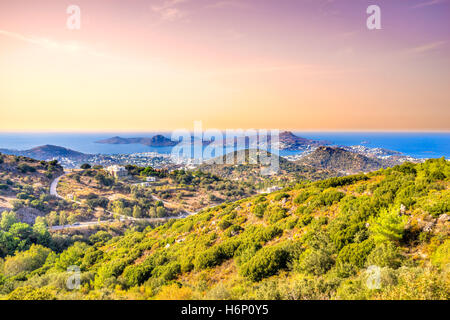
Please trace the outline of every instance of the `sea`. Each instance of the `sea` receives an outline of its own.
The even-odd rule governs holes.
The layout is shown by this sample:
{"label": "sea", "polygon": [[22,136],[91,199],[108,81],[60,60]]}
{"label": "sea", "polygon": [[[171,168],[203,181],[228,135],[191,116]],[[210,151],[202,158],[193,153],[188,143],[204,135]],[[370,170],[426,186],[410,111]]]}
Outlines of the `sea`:
{"label": "sea", "polygon": [[[292,131],[295,135],[310,139],[330,141],[333,145],[346,146],[362,145],[371,148],[382,148],[397,151],[416,158],[437,158],[441,157],[450,158],[450,132],[310,132]],[[0,133],[0,149],[28,150],[35,147],[49,144],[63,147],[84,153],[93,154],[127,154],[149,152],[155,152],[163,154],[171,153],[171,147],[150,147],[138,144],[114,145],[95,143],[100,140],[118,136],[126,138],[137,137],[151,137],[159,133],[170,138],[171,134],[167,132],[97,133],[14,133]],[[299,151],[280,151],[280,156],[295,155]]]}

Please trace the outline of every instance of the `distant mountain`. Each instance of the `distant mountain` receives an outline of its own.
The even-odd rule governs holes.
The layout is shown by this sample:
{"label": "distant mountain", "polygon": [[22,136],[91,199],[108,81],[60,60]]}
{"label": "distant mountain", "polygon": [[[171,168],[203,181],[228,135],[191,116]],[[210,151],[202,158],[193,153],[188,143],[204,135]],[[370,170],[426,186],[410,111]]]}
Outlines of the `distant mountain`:
{"label": "distant mountain", "polygon": [[118,136],[102,140],[96,141],[96,143],[105,144],[140,144],[151,147],[169,147],[177,145],[179,143],[161,135],[156,135],[150,138],[146,137],[128,138],[123,138]]}
{"label": "distant mountain", "polygon": [[320,140],[313,140],[301,137],[295,135],[289,131],[285,131],[280,133],[279,138],[280,146],[280,150],[303,150],[312,147],[324,146],[325,145],[330,145],[331,143],[330,141]]}
{"label": "distant mountain", "polygon": [[21,156],[24,156],[40,160],[49,160],[55,158],[69,158],[74,159],[81,160],[90,156],[86,154],[58,146],[50,145],[45,145],[26,150],[20,150],[0,149],[0,152],[5,154]]}
{"label": "distant mountain", "polygon": [[348,151],[342,148],[336,147],[321,146],[311,153],[306,155],[296,162],[298,164],[310,166],[316,168],[331,170],[334,170],[344,174],[354,174],[362,172],[368,172],[378,170],[378,169],[388,167],[389,165],[381,160],[382,159],[371,158],[355,152]]}
{"label": "distant mountain", "polygon": [[[285,131],[279,134],[279,150],[306,150],[315,147],[332,144],[328,141],[306,139],[295,135],[291,132]],[[140,137],[132,138],[124,138],[118,136],[102,140],[96,141],[96,143],[107,144],[140,144],[152,147],[168,147],[177,145],[179,143],[161,135],[157,135],[151,138]],[[254,148],[257,146],[251,144],[249,137],[245,137],[244,142],[247,148]],[[222,145],[226,146],[230,143],[225,139],[213,142],[216,145]],[[204,140],[202,145],[207,145],[211,143],[209,140]],[[191,136],[191,143],[194,143],[195,138]],[[237,138],[235,138],[231,144],[237,143]],[[268,139],[269,143],[271,139],[269,135]],[[186,144],[186,141],[182,142]]]}

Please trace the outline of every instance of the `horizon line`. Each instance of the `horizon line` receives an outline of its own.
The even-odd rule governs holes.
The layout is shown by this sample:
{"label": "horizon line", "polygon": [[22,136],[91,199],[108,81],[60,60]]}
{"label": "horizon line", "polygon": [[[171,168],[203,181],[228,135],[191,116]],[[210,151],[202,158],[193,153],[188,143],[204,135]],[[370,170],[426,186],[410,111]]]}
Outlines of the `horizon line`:
{"label": "horizon line", "polygon": [[[271,128],[267,129],[257,128],[231,128],[225,129],[209,128],[211,129],[202,130],[202,132],[212,129],[225,132],[227,130],[278,130],[281,132],[289,131],[287,132],[314,133],[450,133],[450,130],[442,130],[424,129],[420,130],[390,129],[344,129],[340,130],[326,129],[322,130],[312,129],[283,129]],[[142,131],[120,130],[116,131],[110,130],[99,131],[81,130],[76,130],[56,131],[34,130],[0,131],[0,134],[31,134],[35,133],[44,134],[125,134],[170,133],[177,130],[186,130],[190,132],[194,132],[194,130],[185,128],[180,128],[172,130],[148,130]]]}

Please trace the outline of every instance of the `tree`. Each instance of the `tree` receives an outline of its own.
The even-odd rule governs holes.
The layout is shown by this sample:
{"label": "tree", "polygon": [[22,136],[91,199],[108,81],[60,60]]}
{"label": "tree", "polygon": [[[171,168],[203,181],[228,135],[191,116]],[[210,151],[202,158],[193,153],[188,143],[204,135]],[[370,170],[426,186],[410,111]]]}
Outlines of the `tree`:
{"label": "tree", "polygon": [[29,240],[30,237],[32,233],[32,229],[31,226],[25,223],[24,223],[19,222],[14,224],[10,227],[9,231],[13,236],[18,238],[20,239]]}
{"label": "tree", "polygon": [[2,230],[0,230],[0,257],[4,257],[8,255],[13,255],[19,243],[19,239],[15,238],[8,232],[6,232]]}
{"label": "tree", "polygon": [[15,212],[5,211],[2,214],[2,218],[0,224],[1,229],[5,231],[8,231],[13,224],[17,222],[16,216]]}
{"label": "tree", "polygon": [[88,249],[88,245],[84,243],[80,242],[75,242],[74,244],[63,252],[61,254],[56,262],[56,267],[61,270],[66,271],[68,267],[74,265],[81,266],[82,260],[87,249]]}
{"label": "tree", "polygon": [[67,213],[65,211],[61,211],[59,217],[59,225],[63,226],[64,225],[67,223]]}
{"label": "tree", "polygon": [[91,167],[91,165],[86,163],[84,164],[83,164],[79,167],[84,170],[92,168]]}
{"label": "tree", "polygon": [[37,243],[47,246],[49,245],[51,240],[51,236],[47,228],[47,225],[45,221],[45,218],[41,217],[37,217],[33,226],[33,232],[34,236],[36,239]]}
{"label": "tree", "polygon": [[155,207],[151,207],[149,210],[148,214],[151,218],[155,218],[157,216],[156,209]]}
{"label": "tree", "polygon": [[35,245],[33,244],[28,251],[21,252],[17,253],[14,257],[7,257],[5,261],[4,268],[5,275],[10,276],[14,276],[27,271],[32,271],[39,268],[44,265],[48,255],[50,254],[51,250],[40,245]]}
{"label": "tree", "polygon": [[402,239],[404,231],[405,226],[407,222],[407,216],[400,216],[398,210],[392,210],[388,211],[387,209],[383,208],[377,218],[372,218],[369,223],[369,229],[374,239],[378,243],[388,241],[397,241]]}
{"label": "tree", "polygon": [[68,216],[67,220],[69,224],[74,224],[76,223],[78,218],[78,214],[74,213],[72,213]]}
{"label": "tree", "polygon": [[133,208],[133,212],[132,214],[134,218],[141,218],[142,216],[142,211],[140,207],[136,205]]}
{"label": "tree", "polygon": [[117,200],[112,203],[112,210],[113,212],[118,214],[121,215],[123,214],[124,206],[124,205],[123,201],[119,200]]}
{"label": "tree", "polygon": [[163,207],[157,207],[156,211],[157,217],[161,218],[165,216],[166,212],[165,208]]}
{"label": "tree", "polygon": [[48,223],[50,227],[57,225],[58,225],[59,221],[59,217],[57,212],[55,211],[51,211],[47,219],[48,219]]}

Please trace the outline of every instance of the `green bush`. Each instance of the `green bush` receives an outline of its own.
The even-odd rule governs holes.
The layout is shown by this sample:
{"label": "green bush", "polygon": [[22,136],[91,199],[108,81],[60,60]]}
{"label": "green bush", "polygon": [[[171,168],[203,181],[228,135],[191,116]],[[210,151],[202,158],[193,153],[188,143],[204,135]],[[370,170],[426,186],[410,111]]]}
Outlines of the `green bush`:
{"label": "green bush", "polygon": [[382,243],[377,245],[370,253],[367,258],[366,265],[369,266],[374,265],[380,267],[384,267],[397,268],[401,266],[402,260],[402,256],[399,251],[397,246],[391,242]]}
{"label": "green bush", "polygon": [[303,204],[311,195],[311,193],[307,191],[303,191],[303,192],[298,195],[298,196],[294,198],[294,203],[298,205]]}
{"label": "green bush", "polygon": [[274,207],[268,212],[266,212],[266,215],[268,215],[268,221],[273,224],[280,220],[285,218],[286,217],[287,217],[286,211],[287,211],[286,209],[278,207]]}
{"label": "green bush", "polygon": [[302,272],[308,273],[314,275],[321,275],[327,272],[333,265],[334,261],[332,258],[331,254],[328,250],[321,248],[316,249],[312,248],[309,248],[301,255],[299,260],[296,265],[296,269]]}
{"label": "green bush", "polygon": [[366,260],[368,256],[374,248],[374,244],[372,240],[366,240],[360,243],[353,243],[346,246],[340,251],[337,257],[336,263],[343,265],[347,263],[358,268],[364,267]]}
{"label": "green bush", "polygon": [[264,278],[268,277],[277,273],[281,269],[285,268],[287,263],[288,253],[285,249],[280,246],[271,246],[269,247],[265,247],[260,250],[246,263],[241,266],[240,271],[241,275],[248,278],[253,281],[259,281]]}
{"label": "green bush", "polygon": [[42,246],[38,245],[32,245],[29,250],[17,253],[14,257],[7,257],[4,264],[4,274],[8,276],[14,276],[19,274],[23,272],[29,272],[39,268],[44,265],[48,255],[50,254],[51,250]]}
{"label": "green bush", "polygon": [[400,216],[398,210],[388,210],[384,208],[379,213],[378,217],[371,219],[369,229],[373,237],[376,242],[393,241],[397,241],[402,239],[404,231],[405,226],[407,222],[407,216]]}
{"label": "green bush", "polygon": [[30,173],[35,172],[36,172],[36,168],[30,166],[24,163],[22,163],[17,166],[19,167],[17,167],[20,172],[25,173],[32,172]]}
{"label": "green bush", "polygon": [[258,204],[254,207],[253,212],[254,215],[259,218],[263,218],[266,210],[267,204],[263,203],[262,204]]}
{"label": "green bush", "polygon": [[449,271],[450,265],[450,239],[447,239],[443,244],[438,247],[436,251],[432,254],[431,259],[432,263],[436,266],[443,270]]}
{"label": "green bush", "polygon": [[289,198],[289,194],[285,193],[281,193],[277,194],[274,198],[275,201],[279,201],[286,198],[286,199]]}
{"label": "green bush", "polygon": [[81,266],[82,262],[82,259],[88,247],[85,243],[80,242],[76,242],[76,243],[67,249],[63,252],[61,254],[56,262],[56,267],[64,271],[70,266],[73,265]]}

